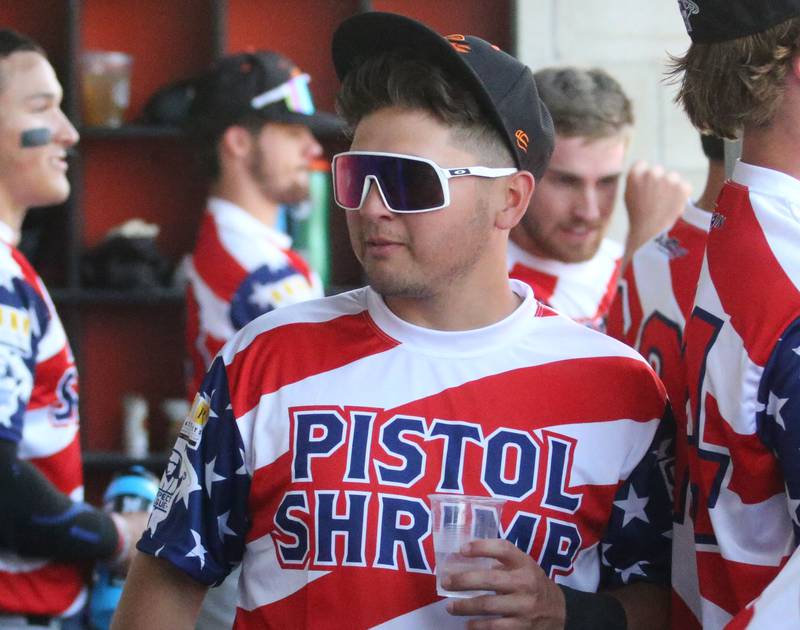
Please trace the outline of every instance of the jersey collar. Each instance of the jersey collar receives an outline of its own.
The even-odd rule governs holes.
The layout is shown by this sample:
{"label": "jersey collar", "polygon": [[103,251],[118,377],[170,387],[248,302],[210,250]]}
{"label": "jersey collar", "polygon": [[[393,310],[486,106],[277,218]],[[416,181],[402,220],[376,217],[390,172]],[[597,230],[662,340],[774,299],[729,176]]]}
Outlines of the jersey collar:
{"label": "jersey collar", "polygon": [[291,248],[292,240],[289,236],[272,227],[265,224],[254,217],[243,208],[227,200],[217,197],[210,197],[207,202],[208,211],[215,217],[218,222],[232,229],[249,235],[265,238],[284,250]]}

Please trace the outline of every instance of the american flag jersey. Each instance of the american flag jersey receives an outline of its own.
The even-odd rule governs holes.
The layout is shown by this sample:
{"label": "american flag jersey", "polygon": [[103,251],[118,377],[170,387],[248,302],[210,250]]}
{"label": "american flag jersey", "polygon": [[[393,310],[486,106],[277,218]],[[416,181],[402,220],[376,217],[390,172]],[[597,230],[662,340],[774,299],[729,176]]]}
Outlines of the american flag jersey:
{"label": "american flag jersey", "polygon": [[[18,444],[18,458],[29,461],[41,471],[55,487],[75,501],[83,501],[83,487],[78,418],[78,379],[73,357],[62,325],[43,283],[23,255],[11,245],[13,234],[10,227],[0,222],[0,360],[0,438]],[[0,550],[0,614],[33,614],[53,616],[74,614],[85,603],[86,593],[79,567],[38,558],[23,558],[7,550]]]}
{"label": "american flag jersey", "polygon": [[[692,314],[685,332],[685,366],[689,398],[686,427],[689,479],[677,489],[673,574],[673,625],[677,628],[721,628],[746,607],[778,576],[775,588],[786,581],[781,569],[797,545],[800,492],[800,378],[800,325],[800,256],[796,247],[800,233],[796,212],[800,199],[800,182],[783,173],[739,162],[721,193],[712,221]],[[783,627],[799,624],[797,605],[784,612]]]}
{"label": "american flag jersey", "polygon": [[536,302],[528,285],[511,281],[524,303],[508,318],[484,329],[446,333],[417,327],[398,319],[369,287],[281,309],[259,318],[239,332],[215,359],[172,453],[140,550],[166,559],[203,584],[217,584],[243,556],[236,628],[335,628],[345,621],[349,628],[463,627],[464,621],[449,616],[435,590],[433,545],[427,495],[434,492],[506,497],[501,534],[532,555],[555,581],[586,590],[638,580],[668,581],[670,506],[663,480],[669,445],[661,442],[661,419],[665,412],[665,390],[645,361],[621,343],[575,323]]}
{"label": "american flag jersey", "polygon": [[606,316],[616,293],[623,250],[619,244],[609,239],[604,239],[594,257],[588,261],[576,263],[566,263],[558,260],[541,258],[526,251],[510,240],[508,248],[508,267],[510,277],[521,280],[533,287],[536,299],[578,322],[598,330],[604,330]]}
{"label": "american flag jersey", "polygon": [[225,200],[212,197],[208,202],[188,268],[186,336],[190,362],[187,387],[190,395],[198,391],[203,377],[213,358],[229,338],[246,323],[273,309],[324,295],[321,280],[298,254],[290,249],[292,240],[286,235],[262,223],[241,208]]}

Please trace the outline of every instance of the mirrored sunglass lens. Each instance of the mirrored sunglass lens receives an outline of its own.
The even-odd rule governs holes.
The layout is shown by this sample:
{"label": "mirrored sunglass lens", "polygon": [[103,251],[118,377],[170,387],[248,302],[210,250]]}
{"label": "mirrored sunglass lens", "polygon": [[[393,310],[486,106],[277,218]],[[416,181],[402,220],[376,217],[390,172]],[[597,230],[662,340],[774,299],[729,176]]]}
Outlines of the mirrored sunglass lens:
{"label": "mirrored sunglass lens", "polygon": [[389,205],[396,211],[410,211],[423,210],[442,206],[444,202],[444,192],[437,174],[432,166],[425,162],[404,158],[386,158],[386,170],[381,174],[380,181],[386,183],[384,190]]}
{"label": "mirrored sunglass lens", "polygon": [[438,207],[444,205],[444,192],[438,176],[432,166],[424,162],[412,159],[387,156],[357,155],[337,156],[335,164],[334,193],[336,202],[343,207],[352,209],[360,206],[365,177],[372,175],[376,178],[391,210],[399,212],[418,211]]}
{"label": "mirrored sunglass lens", "polygon": [[315,113],[315,109],[308,83],[308,80],[303,77],[298,77],[290,81],[287,85],[287,95],[285,99],[286,106],[289,111],[302,114],[311,115]]}
{"label": "mirrored sunglass lens", "polygon": [[345,208],[355,209],[360,206],[364,180],[368,172],[363,169],[368,168],[368,164],[356,158],[364,156],[340,155],[335,158],[334,165],[334,196],[336,203]]}

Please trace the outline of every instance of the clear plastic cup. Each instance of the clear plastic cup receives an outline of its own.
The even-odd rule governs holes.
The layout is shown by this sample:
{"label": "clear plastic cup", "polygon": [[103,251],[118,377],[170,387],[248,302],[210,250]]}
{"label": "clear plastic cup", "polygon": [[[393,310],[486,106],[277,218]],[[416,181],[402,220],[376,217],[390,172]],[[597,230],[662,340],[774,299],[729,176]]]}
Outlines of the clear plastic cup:
{"label": "clear plastic cup", "polygon": [[118,127],[123,124],[125,112],[129,104],[130,96],[130,79],[132,60],[131,56],[123,52],[109,51],[87,51],[81,54],[81,77],[82,111],[84,124],[92,126]]}
{"label": "clear plastic cup", "polygon": [[448,591],[441,586],[441,579],[448,575],[476,569],[491,568],[495,563],[494,559],[466,557],[459,552],[464,544],[473,540],[499,537],[500,519],[505,499],[464,495],[430,494],[429,498],[432,512],[432,525],[435,560],[436,588],[438,596],[465,598],[486,594],[486,591]]}

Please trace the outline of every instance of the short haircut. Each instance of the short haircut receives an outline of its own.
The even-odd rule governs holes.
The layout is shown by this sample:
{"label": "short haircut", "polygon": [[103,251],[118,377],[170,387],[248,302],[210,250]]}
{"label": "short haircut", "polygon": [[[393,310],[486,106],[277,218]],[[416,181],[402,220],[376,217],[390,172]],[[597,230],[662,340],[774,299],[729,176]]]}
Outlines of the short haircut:
{"label": "short haircut", "polygon": [[676,99],[684,108],[691,121],[698,130],[731,139],[736,138],[746,126],[762,127],[770,124],[782,100],[785,78],[791,59],[800,49],[800,18],[793,18],[760,33],[728,41],[702,44],[694,42],[683,57],[672,57],[669,75],[681,84]]}
{"label": "short haircut", "polygon": [[632,104],[620,85],[610,74],[600,68],[586,69],[574,67],[553,67],[540,70],[534,74],[540,96],[551,114],[557,135],[569,137],[585,137],[591,139],[599,139],[619,135],[628,129],[634,122]]}
{"label": "short haircut", "polygon": [[[0,30],[0,61],[17,52],[27,51],[38,53],[45,57],[47,56],[43,48],[35,41],[27,36],[10,29],[5,28]],[[0,90],[3,90],[3,79],[2,72],[0,72]]]}
{"label": "short haircut", "polygon": [[442,69],[426,60],[415,57],[413,50],[393,50],[364,60],[345,76],[337,100],[337,112],[345,121],[351,133],[362,118],[380,109],[391,107],[422,110],[444,124],[453,127],[455,141],[481,156],[486,166],[515,166],[515,161],[503,137],[468,89],[446,75]]}
{"label": "short haircut", "polygon": [[184,123],[193,148],[194,163],[202,176],[212,181],[216,181],[222,173],[219,152],[219,143],[226,130],[231,126],[244,127],[254,139],[269,122],[275,122],[266,118],[257,112],[253,112],[245,115],[227,127],[210,133],[206,133],[197,129],[191,121]]}

